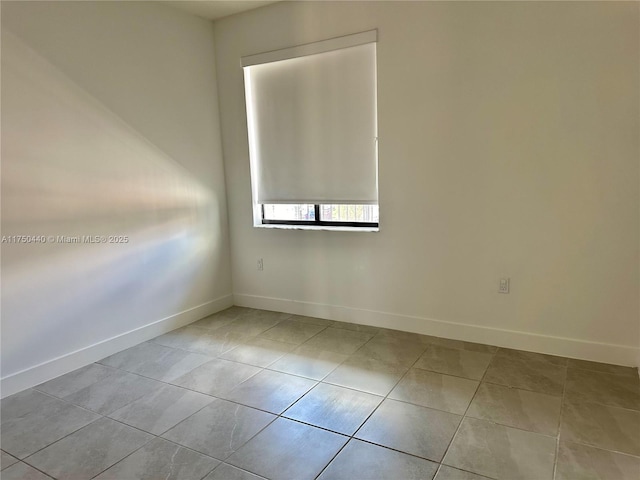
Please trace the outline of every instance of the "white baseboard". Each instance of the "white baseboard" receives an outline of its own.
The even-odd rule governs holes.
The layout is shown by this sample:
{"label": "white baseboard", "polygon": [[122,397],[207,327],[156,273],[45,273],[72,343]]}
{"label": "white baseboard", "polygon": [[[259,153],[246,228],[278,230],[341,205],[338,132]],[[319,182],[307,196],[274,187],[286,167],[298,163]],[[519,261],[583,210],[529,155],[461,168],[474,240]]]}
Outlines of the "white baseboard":
{"label": "white baseboard", "polygon": [[135,329],[110,338],[10,375],[0,379],[0,390],[2,398],[52,379],[81,367],[175,329],[191,323],[229,307],[233,305],[233,296],[229,294]]}
{"label": "white baseboard", "polygon": [[347,307],[244,294],[233,294],[234,303],[239,306],[284,312],[288,313],[394,329],[429,335],[542,353],[626,366],[640,366],[640,348],[622,345],[610,344],[509,330],[483,326],[458,323],[421,317]]}

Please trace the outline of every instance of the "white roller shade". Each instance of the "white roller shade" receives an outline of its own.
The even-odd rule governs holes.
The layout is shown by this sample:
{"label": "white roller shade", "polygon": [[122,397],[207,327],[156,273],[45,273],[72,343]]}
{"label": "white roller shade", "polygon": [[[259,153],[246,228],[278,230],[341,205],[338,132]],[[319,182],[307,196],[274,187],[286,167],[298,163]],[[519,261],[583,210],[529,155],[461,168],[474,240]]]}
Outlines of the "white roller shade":
{"label": "white roller shade", "polygon": [[[256,203],[299,203],[368,204],[377,203],[377,167],[376,62],[375,32],[360,34],[275,52],[243,58],[245,81],[253,189]],[[333,47],[339,50],[322,51]],[[347,46],[350,41],[357,46]]]}

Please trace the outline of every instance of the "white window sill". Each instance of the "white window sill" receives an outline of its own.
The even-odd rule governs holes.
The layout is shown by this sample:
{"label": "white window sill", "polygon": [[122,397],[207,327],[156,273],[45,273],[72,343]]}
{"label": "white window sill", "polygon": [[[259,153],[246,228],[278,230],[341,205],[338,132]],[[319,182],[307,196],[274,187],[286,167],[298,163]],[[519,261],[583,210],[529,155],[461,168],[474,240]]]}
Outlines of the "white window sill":
{"label": "white window sill", "polygon": [[359,232],[379,232],[379,227],[357,227],[335,226],[296,225],[276,224],[255,224],[253,228],[270,229],[295,230],[306,230],[329,231]]}

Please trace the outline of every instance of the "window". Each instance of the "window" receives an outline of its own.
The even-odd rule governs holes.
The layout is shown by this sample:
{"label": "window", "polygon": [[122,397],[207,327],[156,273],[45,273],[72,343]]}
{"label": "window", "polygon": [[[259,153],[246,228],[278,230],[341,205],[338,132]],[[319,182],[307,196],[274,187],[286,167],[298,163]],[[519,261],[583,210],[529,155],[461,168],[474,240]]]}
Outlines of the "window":
{"label": "window", "polygon": [[254,225],[289,225],[378,229],[376,70],[376,30],[241,58],[244,70],[254,216]]}

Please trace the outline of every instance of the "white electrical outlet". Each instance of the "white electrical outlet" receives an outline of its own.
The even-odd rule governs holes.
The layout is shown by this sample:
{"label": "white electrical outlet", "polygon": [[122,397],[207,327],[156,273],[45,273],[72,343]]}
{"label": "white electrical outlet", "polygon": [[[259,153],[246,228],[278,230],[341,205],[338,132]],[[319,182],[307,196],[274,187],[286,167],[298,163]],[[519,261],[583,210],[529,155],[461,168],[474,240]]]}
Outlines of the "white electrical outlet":
{"label": "white electrical outlet", "polygon": [[510,289],[510,278],[501,278],[499,282],[499,286],[498,293],[508,294]]}
{"label": "white electrical outlet", "polygon": [[263,271],[264,267],[263,260],[264,259],[260,258],[257,261],[257,270],[259,271]]}

